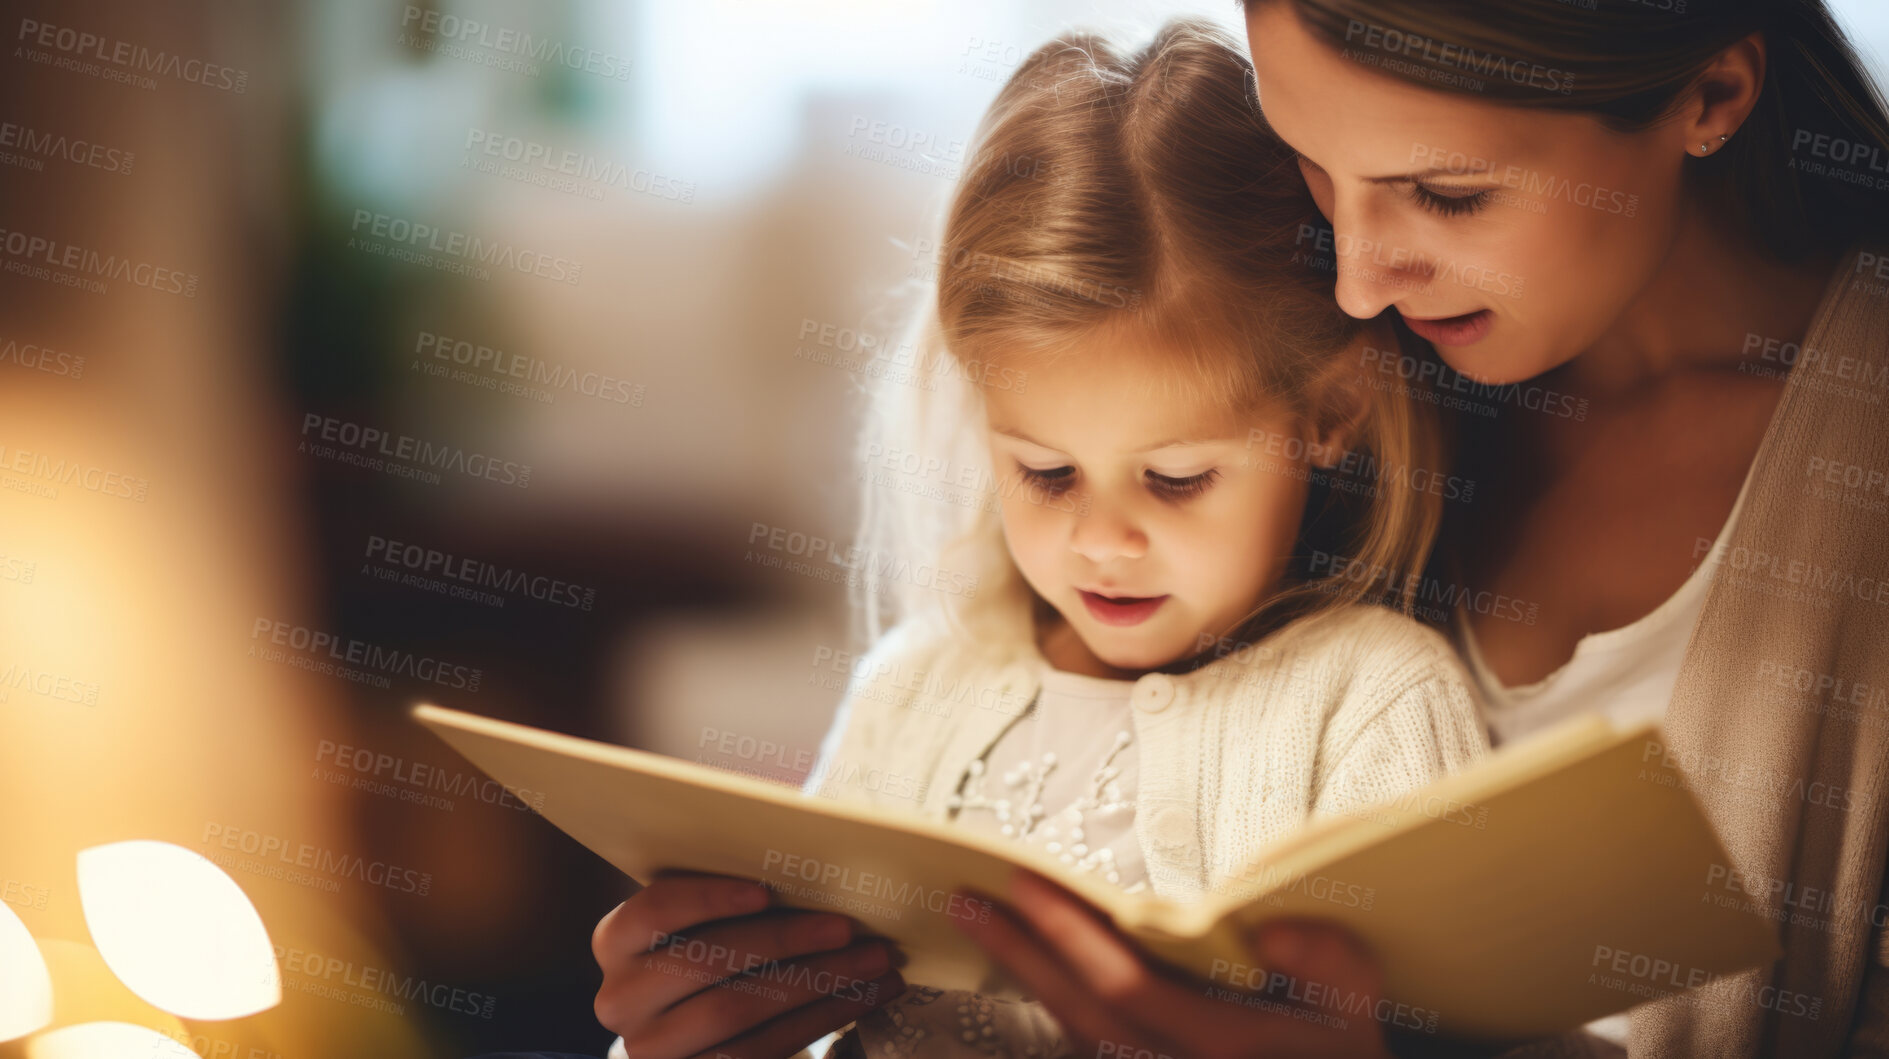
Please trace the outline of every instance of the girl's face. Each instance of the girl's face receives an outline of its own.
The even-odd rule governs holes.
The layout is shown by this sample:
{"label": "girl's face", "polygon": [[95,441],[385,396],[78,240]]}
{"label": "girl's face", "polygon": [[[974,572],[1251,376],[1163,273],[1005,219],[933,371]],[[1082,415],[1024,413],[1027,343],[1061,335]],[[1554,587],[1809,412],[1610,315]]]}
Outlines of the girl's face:
{"label": "girl's face", "polygon": [[986,392],[988,438],[1009,553],[1030,585],[1063,616],[1096,659],[1122,670],[1149,670],[1201,652],[1201,634],[1217,637],[1229,631],[1278,583],[1295,541],[1306,496],[1304,437],[1289,417],[1240,419],[1202,402],[1165,395],[1159,357],[1141,350],[1089,349],[1028,368],[1026,388]]}
{"label": "girl's face", "polygon": [[[1367,319],[1392,306],[1457,370],[1479,382],[1502,383],[1524,380],[1565,363],[1601,338],[1654,278],[1676,237],[1686,150],[1697,149],[1683,120],[1635,134],[1612,133],[1589,115],[1498,105],[1465,95],[1423,90],[1368,68],[1396,60],[1407,38],[1368,26],[1357,27],[1346,58],[1306,29],[1289,3],[1254,3],[1247,19],[1262,109],[1270,126],[1293,149],[1316,202],[1333,227],[1338,265],[1335,297],[1346,313]],[[1552,67],[1526,67],[1545,93],[1558,90],[1566,75]],[[1444,53],[1445,42],[1429,41],[1430,53]]]}

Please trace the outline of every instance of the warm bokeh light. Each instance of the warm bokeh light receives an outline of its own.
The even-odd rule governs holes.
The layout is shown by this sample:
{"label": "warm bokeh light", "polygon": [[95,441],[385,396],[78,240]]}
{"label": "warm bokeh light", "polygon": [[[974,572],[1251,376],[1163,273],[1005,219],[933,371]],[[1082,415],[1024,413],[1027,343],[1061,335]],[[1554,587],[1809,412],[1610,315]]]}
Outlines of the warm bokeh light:
{"label": "warm bokeh light", "polygon": [[[157,1008],[134,994],[115,976],[94,947],[87,943],[74,940],[39,938],[39,949],[51,977],[54,1008],[48,1031],[93,1022],[124,1022],[158,1030],[180,1040],[186,1031],[182,1020]],[[14,1059],[12,1054],[0,1049],[0,1056]]]}
{"label": "warm bokeh light", "polygon": [[168,843],[138,840],[90,848],[78,854],[78,880],[84,914],[96,946],[109,967],[134,993],[155,1006],[184,1018],[229,1020],[272,1008],[281,1001],[280,977],[266,927],[245,893],[227,874],[200,854]]}
{"label": "warm bokeh light", "polygon": [[52,1020],[53,1006],[50,974],[33,939],[24,924],[10,908],[0,902],[0,1041],[10,1040],[32,1032],[48,1024]]}
{"label": "warm bokeh light", "polygon": [[181,1043],[153,1029],[123,1022],[92,1022],[67,1027],[36,1037],[27,1044],[27,1059],[126,1059],[134,1056],[140,1059],[196,1059],[196,1053]]}

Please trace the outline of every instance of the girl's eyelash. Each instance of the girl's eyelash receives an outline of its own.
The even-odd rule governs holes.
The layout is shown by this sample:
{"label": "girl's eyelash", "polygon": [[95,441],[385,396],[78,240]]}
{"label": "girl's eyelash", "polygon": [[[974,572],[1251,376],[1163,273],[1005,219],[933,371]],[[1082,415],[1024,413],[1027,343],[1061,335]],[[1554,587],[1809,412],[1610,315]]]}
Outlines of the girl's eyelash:
{"label": "girl's eyelash", "polygon": [[[1218,477],[1220,472],[1216,467],[1199,474],[1182,478],[1176,478],[1158,474],[1152,471],[1146,472],[1151,485],[1164,496],[1174,499],[1187,499],[1202,494]],[[1067,466],[1044,469],[1030,468],[1019,463],[1018,467],[1023,476],[1036,482],[1053,491],[1062,488],[1073,477],[1074,469]]]}
{"label": "girl's eyelash", "polygon": [[1412,182],[1412,196],[1421,207],[1441,215],[1456,216],[1472,213],[1482,208],[1491,193],[1489,189],[1480,189],[1469,195],[1454,196],[1440,194],[1421,184]]}
{"label": "girl's eyelash", "polygon": [[1171,497],[1181,499],[1197,496],[1206,490],[1219,475],[1218,468],[1212,468],[1199,474],[1182,478],[1174,478],[1158,474],[1151,471],[1147,472],[1149,478],[1156,486],[1158,490]]}
{"label": "girl's eyelash", "polygon": [[1019,463],[1018,468],[1024,477],[1039,483],[1053,491],[1062,487],[1073,474],[1073,468],[1067,466],[1054,468],[1042,469],[1030,468]]}

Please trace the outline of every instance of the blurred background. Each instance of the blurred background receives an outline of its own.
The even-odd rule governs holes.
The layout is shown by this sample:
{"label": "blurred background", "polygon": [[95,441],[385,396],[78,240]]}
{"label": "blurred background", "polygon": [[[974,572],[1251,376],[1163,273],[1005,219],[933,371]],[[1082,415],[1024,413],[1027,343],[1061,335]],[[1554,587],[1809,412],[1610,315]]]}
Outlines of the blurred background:
{"label": "blurred background", "polygon": [[[865,469],[853,453],[865,360],[898,331],[931,272],[933,230],[983,108],[1031,49],[1072,26],[1143,39],[1167,16],[1198,13],[1240,30],[1234,2],[929,2],[922,0],[241,3],[179,2],[5,3],[0,117],[0,994],[25,996],[6,946],[9,912],[34,940],[51,980],[52,1021],[36,1039],[9,1034],[1,995],[0,1055],[166,1054],[47,1045],[53,1031],[107,1020],[149,1027],[203,1056],[459,1055],[524,1048],[601,1053],[612,1036],[594,1024],[590,929],[625,893],[616,873],[503,794],[405,716],[425,700],[795,782],[810,768],[846,676],[833,657],[858,650],[843,585],[767,562],[846,550]],[[107,961],[81,851],[154,839],[203,854],[235,880],[268,927],[282,1000],[259,1013],[151,1003]],[[1838,0],[1838,11],[1871,57],[1889,53],[1889,4]]]}

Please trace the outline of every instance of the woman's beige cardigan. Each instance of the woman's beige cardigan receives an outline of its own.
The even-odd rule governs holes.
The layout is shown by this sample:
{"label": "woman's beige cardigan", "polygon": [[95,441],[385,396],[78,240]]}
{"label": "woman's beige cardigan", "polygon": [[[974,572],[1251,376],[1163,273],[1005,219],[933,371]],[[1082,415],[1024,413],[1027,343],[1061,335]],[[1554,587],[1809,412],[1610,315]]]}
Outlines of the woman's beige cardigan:
{"label": "woman's beige cardigan", "polygon": [[1644,1004],[1631,1013],[1628,1047],[1632,1057],[1889,1055],[1889,894],[1884,893],[1889,814],[1889,496],[1882,482],[1889,473],[1889,245],[1853,248],[1827,287],[1757,455],[1753,488],[1713,579],[1687,649],[1666,720],[1667,739],[1744,878],[1720,891],[1757,906],[1777,924],[1785,955],[1773,965],[1719,980],[1701,991]]}

